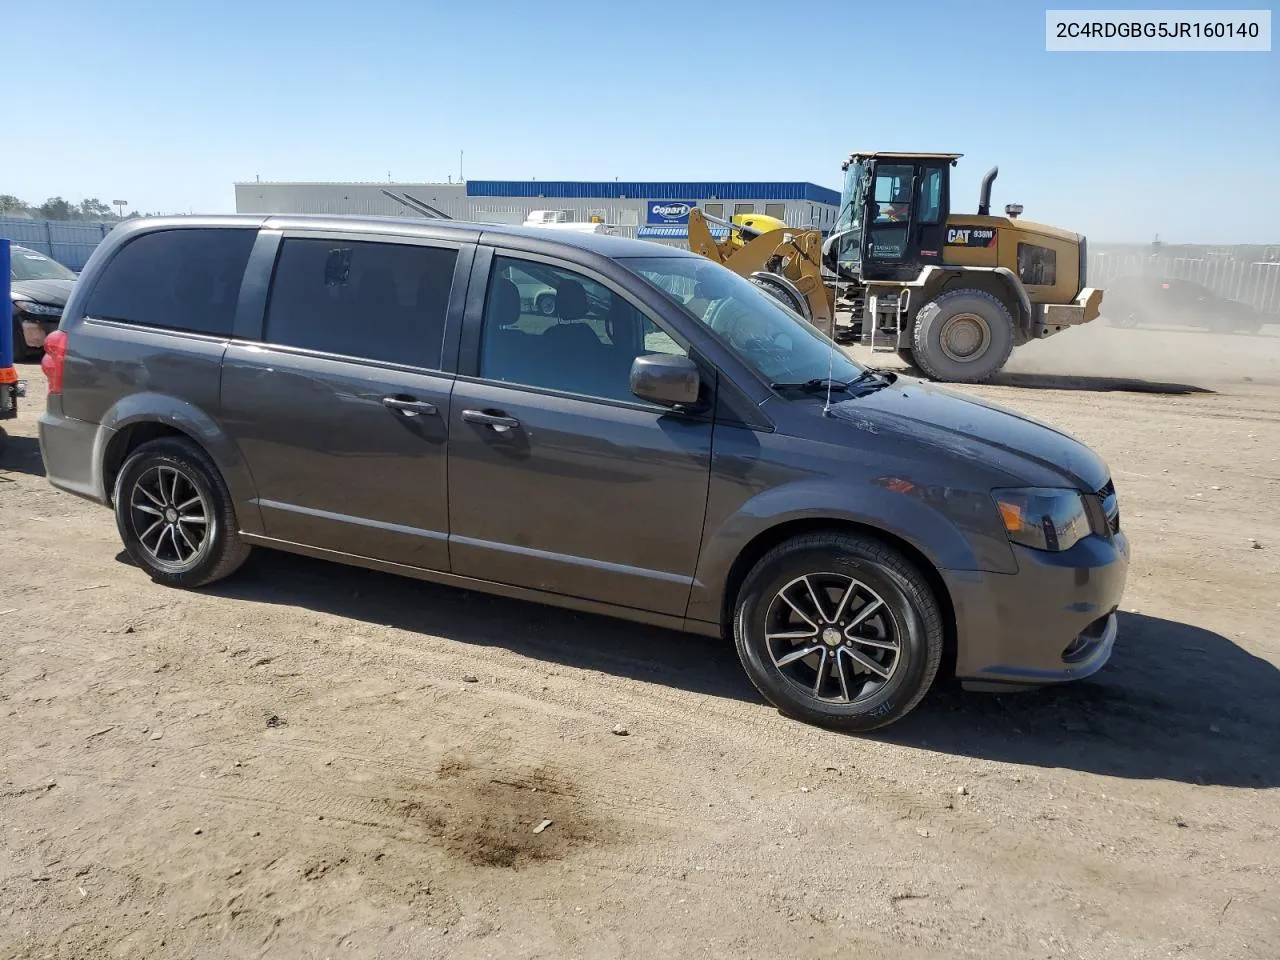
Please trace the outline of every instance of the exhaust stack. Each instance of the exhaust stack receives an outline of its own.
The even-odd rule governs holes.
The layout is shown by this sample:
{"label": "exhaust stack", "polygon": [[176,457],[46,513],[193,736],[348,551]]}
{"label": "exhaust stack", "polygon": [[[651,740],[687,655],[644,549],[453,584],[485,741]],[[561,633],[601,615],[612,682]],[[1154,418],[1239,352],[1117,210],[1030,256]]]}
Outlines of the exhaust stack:
{"label": "exhaust stack", "polygon": [[985,175],[982,181],[980,193],[980,199],[978,211],[978,215],[983,216],[989,215],[990,209],[990,198],[992,185],[998,174],[998,166],[993,166]]}

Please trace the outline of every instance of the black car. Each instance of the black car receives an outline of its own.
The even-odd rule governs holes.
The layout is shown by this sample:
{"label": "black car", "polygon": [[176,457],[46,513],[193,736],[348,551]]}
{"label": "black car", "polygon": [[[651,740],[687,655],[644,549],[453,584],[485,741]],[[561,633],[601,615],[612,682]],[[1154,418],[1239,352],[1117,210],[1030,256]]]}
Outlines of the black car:
{"label": "black car", "polygon": [[31,361],[39,359],[42,353],[45,337],[58,327],[63,310],[77,277],[76,273],[49,257],[26,247],[11,245],[10,281],[14,332],[14,359],[18,361]]}
{"label": "black car", "polygon": [[1107,285],[1102,311],[1112,325],[1129,328],[1144,326],[1192,326],[1225,333],[1239,332],[1256,333],[1268,319],[1248,304],[1221,297],[1203,285],[1188,280],[1145,276],[1124,276]]}

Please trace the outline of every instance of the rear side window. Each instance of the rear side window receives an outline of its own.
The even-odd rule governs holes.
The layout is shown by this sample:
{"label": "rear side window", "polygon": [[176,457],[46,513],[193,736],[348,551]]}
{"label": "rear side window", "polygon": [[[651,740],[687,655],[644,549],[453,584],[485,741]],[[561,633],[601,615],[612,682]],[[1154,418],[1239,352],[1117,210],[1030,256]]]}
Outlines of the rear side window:
{"label": "rear side window", "polygon": [[88,316],[160,328],[224,336],[231,335],[242,275],[257,234],[256,229],[222,228],[181,228],[144,234],[128,242],[110,261],[91,292],[86,310]]}
{"label": "rear side window", "polygon": [[440,369],[445,321],[457,252],[453,249],[383,242],[301,238],[286,238],[279,254],[267,311],[265,338],[270,343],[436,370]]}

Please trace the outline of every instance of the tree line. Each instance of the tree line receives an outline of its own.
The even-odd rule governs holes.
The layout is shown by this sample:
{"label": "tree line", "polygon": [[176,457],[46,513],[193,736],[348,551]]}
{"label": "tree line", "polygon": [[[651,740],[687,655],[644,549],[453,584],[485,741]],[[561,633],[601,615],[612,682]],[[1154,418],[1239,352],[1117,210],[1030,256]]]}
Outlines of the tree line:
{"label": "tree line", "polygon": [[38,205],[30,204],[13,195],[0,194],[0,216],[29,216],[39,219],[62,221],[105,221],[110,222],[142,216],[136,209],[122,217],[110,206],[96,198],[89,198],[75,204],[59,196],[50,198]]}

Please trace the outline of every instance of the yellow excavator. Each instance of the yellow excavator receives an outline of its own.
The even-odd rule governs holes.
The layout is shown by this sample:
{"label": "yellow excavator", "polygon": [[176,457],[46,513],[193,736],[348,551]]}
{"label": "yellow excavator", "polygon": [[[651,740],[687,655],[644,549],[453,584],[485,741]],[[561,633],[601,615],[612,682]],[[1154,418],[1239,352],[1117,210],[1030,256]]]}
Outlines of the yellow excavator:
{"label": "yellow excavator", "polygon": [[[819,231],[787,227],[772,218],[744,215],[727,224],[694,210],[689,221],[690,248],[749,278],[840,342],[858,342],[877,350],[891,350],[935,381],[982,382],[1002,368],[1014,347],[1097,319],[1103,291],[1087,286],[1087,238],[1074,232],[1021,219],[1022,205],[1007,204],[1003,216],[990,214],[990,194],[999,168],[992,168],[983,179],[976,214],[952,212],[949,174],[961,153],[853,153],[845,163],[839,215],[831,234],[823,240]],[[849,316],[848,324],[835,325],[837,300]],[[706,221],[717,222],[727,235],[716,241]]]}

